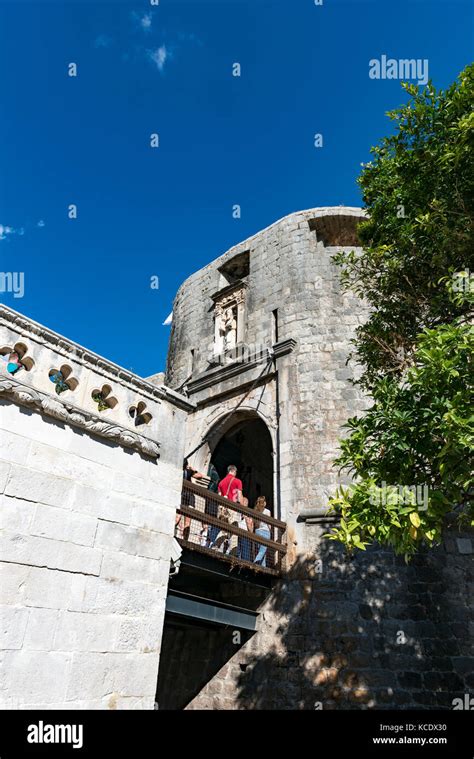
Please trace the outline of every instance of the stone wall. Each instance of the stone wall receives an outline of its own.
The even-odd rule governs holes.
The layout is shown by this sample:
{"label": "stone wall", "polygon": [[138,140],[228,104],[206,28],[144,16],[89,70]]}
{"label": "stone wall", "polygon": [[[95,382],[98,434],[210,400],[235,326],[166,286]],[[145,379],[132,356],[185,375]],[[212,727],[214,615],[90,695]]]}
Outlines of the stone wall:
{"label": "stone wall", "polygon": [[187,709],[323,709],[453,709],[453,699],[462,699],[474,689],[473,635],[474,631],[474,576],[472,535],[448,529],[442,547],[417,555],[409,565],[388,550],[372,549],[348,559],[341,548],[323,538],[324,526],[306,524],[304,531],[305,553],[300,553],[288,576],[276,586],[260,613],[257,634],[239,649],[190,703]]}
{"label": "stone wall", "polygon": [[[207,464],[217,441],[232,421],[226,416],[240,403],[238,419],[258,415],[268,427],[273,441],[277,516],[288,522],[288,575],[274,590],[260,613],[257,634],[234,654],[187,708],[319,708],[448,707],[473,686],[472,635],[472,536],[447,530],[444,546],[416,558],[408,567],[390,552],[373,549],[348,560],[339,548],[321,536],[329,527],[303,520],[299,515],[323,509],[338,484],[348,482],[333,466],[344,422],[365,409],[367,402],[350,382],[358,368],[346,363],[355,329],[367,318],[367,307],[353,296],[341,293],[339,271],[330,258],[342,247],[356,248],[355,222],[364,215],[359,208],[318,208],[292,214],[238,245],[188,279],[179,290],[174,307],[167,377],[173,387],[185,386],[196,407],[187,419],[186,450],[191,452],[211,430],[208,442],[193,455],[192,462],[201,471]],[[213,340],[212,295],[222,287],[222,266],[248,250],[250,268],[246,281],[245,342],[248,347],[273,346],[275,350],[266,375],[253,386],[268,358],[264,354],[260,362],[223,360],[221,368],[207,362]],[[273,321],[274,310],[278,310],[278,336]],[[322,562],[322,573],[317,572],[319,558]]]}
{"label": "stone wall", "polygon": [[[234,247],[186,280],[176,295],[167,369],[167,383],[172,387],[184,386],[197,409],[188,416],[186,449],[190,452],[208,432],[245,397],[241,409],[258,416],[266,423],[274,441],[275,490],[279,491],[276,515],[288,521],[297,541],[298,535],[297,516],[302,510],[324,505],[341,479],[332,466],[342,426],[349,416],[364,408],[365,402],[359,390],[348,382],[358,369],[346,364],[354,331],[366,318],[367,308],[357,297],[342,292],[339,281],[340,272],[331,258],[342,247],[326,243],[356,242],[353,228],[364,215],[360,209],[339,207],[314,209],[292,214]],[[231,353],[217,369],[209,363],[214,338],[213,297],[222,285],[222,267],[245,252],[249,252],[249,272],[245,280],[245,319],[242,352],[243,360],[234,362],[242,371],[234,370]],[[269,357],[265,347],[280,346],[264,377],[246,396],[250,385],[256,381]],[[198,452],[191,462],[198,468],[205,468],[211,456],[212,444]],[[253,360],[254,355],[261,355],[260,361]]]}
{"label": "stone wall", "polygon": [[[170,559],[175,543],[173,536],[175,511],[180,502],[185,416],[190,404],[163,388],[158,388],[7,309],[1,309],[1,347],[25,346],[24,367],[11,375],[5,361],[0,362],[0,472],[2,544],[0,555],[2,681],[0,688],[1,708],[153,708],[154,704]],[[58,395],[48,375],[52,368],[68,365],[78,383]],[[90,393],[107,382],[119,404],[100,412]],[[142,425],[136,425],[128,410],[142,402],[152,418]]]}
{"label": "stone wall", "polygon": [[[230,682],[226,687],[219,673],[223,664],[228,661],[235,651],[232,629],[228,626],[219,628],[181,627],[168,622],[165,626],[162,645],[162,656],[160,664],[157,700],[160,710],[182,710],[204,686],[209,683],[202,693],[202,697],[196,699],[196,708],[208,708],[215,709],[226,708],[219,697],[222,691],[231,687]],[[242,639],[248,637],[249,633],[242,631]],[[229,708],[239,708],[233,705]]]}

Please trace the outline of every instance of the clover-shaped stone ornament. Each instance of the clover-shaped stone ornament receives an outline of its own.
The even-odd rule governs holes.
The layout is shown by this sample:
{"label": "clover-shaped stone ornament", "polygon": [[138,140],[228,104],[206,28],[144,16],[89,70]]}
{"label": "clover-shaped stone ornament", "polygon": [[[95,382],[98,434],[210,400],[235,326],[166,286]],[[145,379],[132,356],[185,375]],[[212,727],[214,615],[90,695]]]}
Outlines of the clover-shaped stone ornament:
{"label": "clover-shaped stone ornament", "polygon": [[105,411],[109,409],[113,409],[118,404],[118,400],[113,396],[111,395],[112,389],[110,385],[104,384],[101,389],[94,389],[91,394],[92,399],[97,403],[98,408],[99,412]]}
{"label": "clover-shaped stone ornament", "polygon": [[0,354],[3,360],[6,364],[6,371],[13,376],[22,370],[29,371],[33,368],[34,362],[32,358],[26,356],[29,347],[22,343],[17,343],[13,346],[5,346],[0,350]]}
{"label": "clover-shaped stone ornament", "polygon": [[152,416],[146,409],[146,404],[140,400],[135,406],[131,406],[129,410],[129,414],[134,422],[135,426],[139,426],[144,424],[148,424],[151,420]]}
{"label": "clover-shaped stone ornament", "polygon": [[58,395],[68,390],[75,390],[78,385],[78,380],[72,377],[72,368],[68,365],[63,365],[58,369],[54,368],[49,371],[49,379],[55,386],[55,390]]}

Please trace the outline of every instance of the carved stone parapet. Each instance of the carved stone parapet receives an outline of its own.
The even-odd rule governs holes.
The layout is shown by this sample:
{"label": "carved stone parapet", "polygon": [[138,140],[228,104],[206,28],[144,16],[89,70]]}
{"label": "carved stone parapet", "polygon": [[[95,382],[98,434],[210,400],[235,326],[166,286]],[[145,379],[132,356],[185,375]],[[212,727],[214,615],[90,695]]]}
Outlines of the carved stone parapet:
{"label": "carved stone parapet", "polygon": [[38,390],[23,382],[19,381],[12,377],[0,377],[0,397],[4,395],[17,404],[28,406],[46,415],[85,430],[89,433],[103,437],[113,441],[125,448],[131,448],[155,459],[160,456],[158,443],[119,424],[105,420],[97,414],[82,409],[68,402]]}

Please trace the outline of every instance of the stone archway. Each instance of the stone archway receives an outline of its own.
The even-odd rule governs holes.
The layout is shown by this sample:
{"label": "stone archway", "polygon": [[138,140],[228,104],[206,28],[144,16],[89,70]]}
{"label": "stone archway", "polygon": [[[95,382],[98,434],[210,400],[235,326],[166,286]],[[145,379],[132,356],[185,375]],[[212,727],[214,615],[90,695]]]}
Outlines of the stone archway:
{"label": "stone archway", "polygon": [[[167,610],[164,624],[156,699],[162,709],[184,709],[222,669],[242,646],[255,634],[258,612],[271,590],[273,577],[257,575],[243,567],[238,571],[214,557],[184,548],[179,574],[171,579],[168,588]],[[238,476],[243,480],[243,490],[252,508],[258,495],[265,495],[268,507],[274,514],[274,447],[271,430],[256,410],[242,407],[236,412],[222,414],[222,406],[212,420],[207,417],[207,432],[205,442],[191,459],[192,466],[206,473],[211,461],[222,479],[227,473],[227,466],[232,463],[238,467]]]}
{"label": "stone archway", "polygon": [[272,438],[266,425],[258,415],[250,415],[243,413],[233,417],[232,422],[225,431],[217,430],[215,438],[210,437],[211,460],[222,478],[226,476],[228,464],[236,464],[238,471],[238,476],[243,482],[244,495],[249,498],[249,505],[253,506],[257,497],[261,495],[265,495],[269,509],[274,513],[274,496],[273,492],[274,472],[274,462]]}

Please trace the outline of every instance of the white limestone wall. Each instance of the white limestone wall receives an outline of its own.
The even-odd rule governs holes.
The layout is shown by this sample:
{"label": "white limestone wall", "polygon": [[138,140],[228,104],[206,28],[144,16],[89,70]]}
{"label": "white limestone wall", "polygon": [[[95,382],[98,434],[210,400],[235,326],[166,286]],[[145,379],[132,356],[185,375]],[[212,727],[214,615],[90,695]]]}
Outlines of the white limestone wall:
{"label": "white limestone wall", "polygon": [[[153,709],[173,538],[175,511],[180,502],[185,411],[164,400],[146,399],[154,414],[152,438],[160,447],[160,459],[65,421],[48,416],[31,398],[45,376],[36,380],[37,365],[30,372],[17,375],[23,389],[11,391],[9,383],[17,380],[0,368],[0,477],[1,519],[0,568],[0,708]],[[81,380],[89,386],[93,381],[83,366]],[[130,391],[116,383],[118,396]],[[56,364],[52,354],[44,367]],[[13,333],[8,336],[9,344],[17,336]],[[61,396],[53,401],[66,403]]]}

